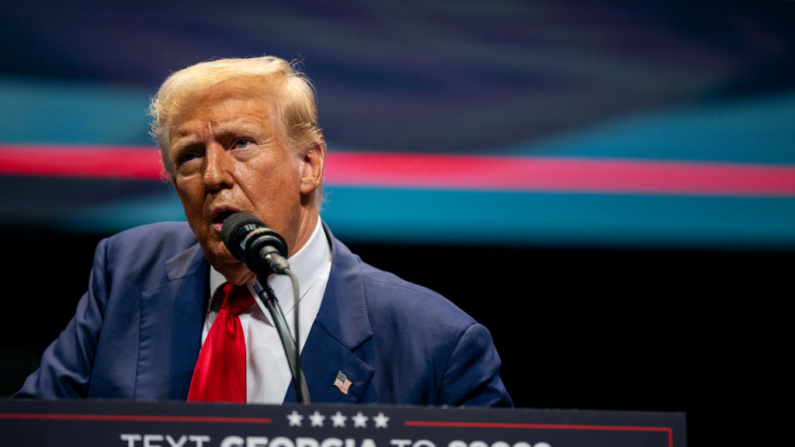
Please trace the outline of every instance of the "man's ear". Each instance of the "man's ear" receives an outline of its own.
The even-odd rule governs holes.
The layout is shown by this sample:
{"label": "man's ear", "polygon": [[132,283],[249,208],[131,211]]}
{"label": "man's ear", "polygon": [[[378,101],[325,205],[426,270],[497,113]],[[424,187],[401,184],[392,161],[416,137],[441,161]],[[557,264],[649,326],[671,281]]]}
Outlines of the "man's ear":
{"label": "man's ear", "polygon": [[315,191],[321,185],[324,170],[325,152],[323,148],[320,144],[316,143],[304,152],[301,162],[301,194],[308,195]]}

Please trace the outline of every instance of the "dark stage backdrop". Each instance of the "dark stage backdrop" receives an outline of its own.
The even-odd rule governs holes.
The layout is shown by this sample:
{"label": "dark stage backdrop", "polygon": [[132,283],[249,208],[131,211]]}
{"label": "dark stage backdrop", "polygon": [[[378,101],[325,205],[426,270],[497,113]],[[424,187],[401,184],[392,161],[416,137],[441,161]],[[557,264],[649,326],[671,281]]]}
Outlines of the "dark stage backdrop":
{"label": "dark stage backdrop", "polygon": [[505,382],[519,407],[687,411],[691,445],[733,442],[752,430],[751,416],[768,416],[771,403],[787,403],[784,361],[791,349],[784,304],[791,295],[795,232],[795,1],[590,1],[278,2],[240,1],[226,6],[182,0],[123,2],[4,1],[0,8],[0,205],[7,322],[0,329],[0,395],[10,395],[37,364],[42,350],[65,326],[86,286],[94,247],[101,237],[141,224],[185,218],[170,185],[161,179],[157,152],[147,134],[149,98],[168,73],[206,59],[270,54],[300,61],[317,88],[321,123],[329,144],[323,217],[337,235],[373,264],[441,292],[490,328],[503,358]]}

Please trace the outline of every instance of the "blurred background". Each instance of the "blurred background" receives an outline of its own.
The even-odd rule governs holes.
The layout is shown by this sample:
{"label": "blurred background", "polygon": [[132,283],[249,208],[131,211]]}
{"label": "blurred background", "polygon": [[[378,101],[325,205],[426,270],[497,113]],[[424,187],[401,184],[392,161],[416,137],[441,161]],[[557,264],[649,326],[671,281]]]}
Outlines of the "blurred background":
{"label": "blurred background", "polygon": [[94,247],[101,238],[130,227],[163,220],[185,220],[178,198],[159,173],[159,155],[148,135],[148,99],[170,73],[205,59],[270,55],[299,60],[317,88],[320,120],[329,145],[323,217],[334,232],[367,262],[442,293],[490,328],[503,359],[502,376],[518,407],[686,411],[691,445],[737,438],[750,408],[759,416],[790,379],[782,363],[793,347],[784,304],[792,292],[795,240],[795,1],[456,1],[240,2],[146,1],[131,2],[6,0],[0,9],[0,228],[3,234],[6,322],[0,332],[0,395],[10,396],[37,366],[41,353],[70,319],[87,283]]}

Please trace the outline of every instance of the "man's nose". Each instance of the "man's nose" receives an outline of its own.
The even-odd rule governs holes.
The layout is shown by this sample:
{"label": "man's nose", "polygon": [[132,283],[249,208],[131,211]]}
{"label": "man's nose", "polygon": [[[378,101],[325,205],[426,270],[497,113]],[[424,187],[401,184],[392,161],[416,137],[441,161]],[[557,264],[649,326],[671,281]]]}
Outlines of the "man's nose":
{"label": "man's nose", "polygon": [[212,143],[207,148],[205,159],[205,166],[203,180],[206,187],[210,190],[217,190],[231,187],[234,182],[233,172],[234,166],[234,161],[229,153],[218,143]]}

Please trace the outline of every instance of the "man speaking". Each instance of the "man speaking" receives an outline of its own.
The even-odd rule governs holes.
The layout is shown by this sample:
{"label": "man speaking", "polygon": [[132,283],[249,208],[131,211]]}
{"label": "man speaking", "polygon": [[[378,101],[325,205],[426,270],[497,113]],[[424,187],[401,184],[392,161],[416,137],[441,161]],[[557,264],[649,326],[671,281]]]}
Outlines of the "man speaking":
{"label": "man speaking", "polygon": [[[296,400],[288,362],[271,318],[251,292],[256,275],[230,253],[220,237],[225,218],[240,211],[259,218],[285,239],[291,269],[298,278],[300,327],[301,360],[313,402],[368,403],[429,405],[512,405],[499,375],[500,360],[487,330],[440,295],[365,264],[334,237],[319,217],[326,144],[319,128],[313,90],[307,79],[286,61],[273,57],[206,61],[175,73],[166,80],[151,103],[152,131],[160,147],[165,168],[182,203],[188,223],[162,223],[135,228],[101,241],[97,248],[87,293],[80,299],[75,317],[43,355],[41,367],[28,378],[16,397],[51,398],[89,398],[278,403]],[[289,322],[294,311],[291,284],[285,277],[271,276],[269,280]]]}

